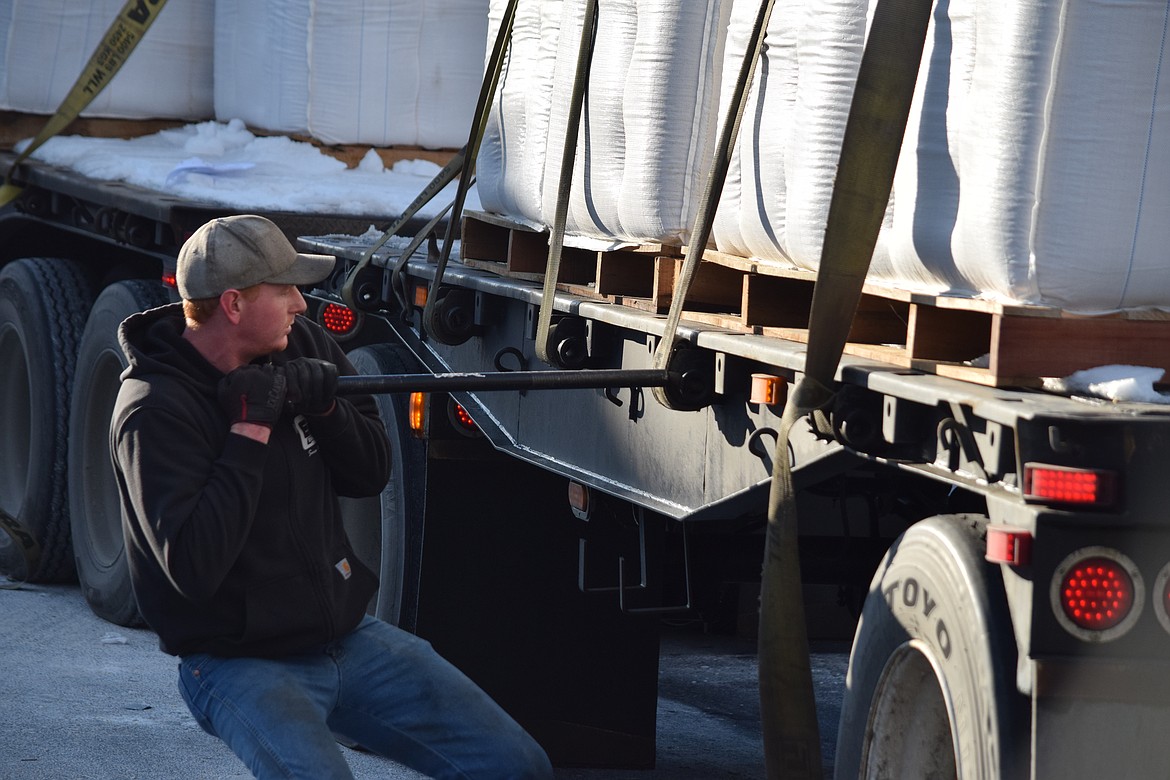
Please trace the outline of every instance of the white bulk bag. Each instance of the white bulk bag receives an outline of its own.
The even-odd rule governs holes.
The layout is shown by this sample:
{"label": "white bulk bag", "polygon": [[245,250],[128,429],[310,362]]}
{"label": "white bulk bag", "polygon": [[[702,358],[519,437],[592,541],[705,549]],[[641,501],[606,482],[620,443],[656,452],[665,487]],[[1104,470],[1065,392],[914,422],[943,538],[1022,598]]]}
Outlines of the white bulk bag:
{"label": "white bulk bag", "polygon": [[311,0],[215,0],[215,117],[223,122],[238,118],[253,128],[276,133],[308,135],[309,87],[309,21],[311,14]]}
{"label": "white bulk bag", "polygon": [[[562,9],[560,0],[519,0],[508,50],[476,163],[477,190],[484,210],[523,219],[537,225],[545,225],[542,205],[542,191],[548,143],[554,69],[556,64]],[[499,28],[507,0],[492,0],[489,15],[488,54]]]}
{"label": "white bulk bag", "polygon": [[[622,241],[682,243],[691,227],[709,168],[717,124],[715,111],[730,0],[711,0],[682,4],[668,0],[619,0],[599,4],[598,30],[577,148],[567,233]],[[554,218],[573,79],[577,64],[584,5],[583,0],[521,0],[511,48],[479,159],[477,179],[484,208],[548,226]]]}
{"label": "white bulk bag", "polygon": [[466,143],[483,75],[481,52],[485,46],[488,17],[488,0],[393,0],[389,2],[318,0],[314,5],[310,42],[309,129],[313,136],[327,143],[360,143],[378,146],[415,145],[430,148],[458,148]]}
{"label": "white bulk bag", "polygon": [[[0,0],[0,109],[42,114],[55,113],[124,6],[123,0]],[[83,117],[205,119],[212,115],[212,74],[213,8],[210,3],[190,2],[167,4],[116,75],[82,113]]]}
{"label": "white bulk bag", "polygon": [[[871,279],[923,291],[1056,306],[1072,312],[1093,313],[1147,307],[1170,309],[1170,219],[1170,90],[1161,74],[1170,6],[1163,0],[1141,0],[1125,4],[1047,0],[956,0],[935,9],[890,203],[871,267]],[[747,113],[714,234],[717,246],[726,251],[784,260],[807,269],[817,268],[839,148],[861,50],[856,4],[798,1],[777,4],[770,27],[765,72],[796,70],[796,100],[757,100]],[[759,138],[785,137],[784,155],[760,155]],[[737,0],[737,25],[756,3]],[[808,40],[811,26],[815,48],[787,45],[789,39]]]}
{"label": "white bulk bag", "polygon": [[466,142],[482,77],[482,61],[487,25],[488,0],[381,0],[216,0],[216,117],[224,122],[236,117],[261,130],[307,135],[329,144],[410,145],[431,148],[457,148]]}

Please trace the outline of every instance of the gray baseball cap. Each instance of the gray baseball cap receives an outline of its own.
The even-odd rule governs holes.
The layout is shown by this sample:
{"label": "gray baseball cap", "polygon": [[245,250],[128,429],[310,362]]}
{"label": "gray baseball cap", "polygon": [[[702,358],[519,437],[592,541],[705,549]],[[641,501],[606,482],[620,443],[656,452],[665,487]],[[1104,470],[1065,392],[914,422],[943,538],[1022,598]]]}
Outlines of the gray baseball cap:
{"label": "gray baseball cap", "polygon": [[298,253],[278,227],[268,219],[254,215],[237,215],[212,220],[204,224],[184,243],[179,252],[176,278],[179,295],[186,300],[216,298],[229,289],[242,289],[260,283],[307,285],[320,281],[330,274],[335,264],[334,256]]}

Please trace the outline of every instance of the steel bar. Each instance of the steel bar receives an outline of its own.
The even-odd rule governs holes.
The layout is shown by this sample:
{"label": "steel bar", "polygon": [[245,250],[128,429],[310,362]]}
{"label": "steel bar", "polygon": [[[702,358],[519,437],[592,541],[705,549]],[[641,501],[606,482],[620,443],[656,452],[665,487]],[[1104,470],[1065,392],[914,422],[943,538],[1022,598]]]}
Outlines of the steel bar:
{"label": "steel bar", "polygon": [[366,393],[381,394],[412,392],[492,391],[551,389],[600,389],[618,387],[652,387],[665,386],[676,381],[667,370],[659,369],[645,369],[629,370],[614,369],[610,370],[542,371],[510,371],[486,373],[461,373],[340,376],[336,392],[344,394]]}

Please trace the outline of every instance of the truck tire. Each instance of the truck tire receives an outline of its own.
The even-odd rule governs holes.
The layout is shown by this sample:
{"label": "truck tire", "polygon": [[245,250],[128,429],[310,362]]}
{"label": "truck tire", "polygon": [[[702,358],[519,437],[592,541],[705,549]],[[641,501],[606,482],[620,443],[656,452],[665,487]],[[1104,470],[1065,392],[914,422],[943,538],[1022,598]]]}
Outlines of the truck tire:
{"label": "truck tire", "polygon": [[34,537],[41,548],[40,564],[28,579],[39,582],[68,581],[74,573],[70,536],[67,475],[68,419],[78,345],[92,299],[90,285],[79,266],[68,260],[44,258],[21,258],[6,265],[0,273],[0,420],[5,421],[0,443],[0,506]]}
{"label": "truck tire", "polygon": [[1016,690],[1016,649],[998,566],[984,562],[981,551],[986,517],[972,515],[934,516],[911,527],[891,547],[872,581],[852,647],[839,727],[835,769],[837,778],[910,777],[1007,778],[1027,776],[1018,759],[1027,752],[1027,700]]}
{"label": "truck tire", "polygon": [[[404,393],[375,395],[391,447],[392,471],[388,484],[379,497],[341,500],[346,529],[358,557],[379,576],[380,588],[370,606],[369,613],[407,630],[414,631],[417,614],[418,585],[421,563],[422,526],[426,455],[423,442],[411,435],[408,426],[408,398]],[[369,375],[416,373],[421,371],[417,361],[407,349],[398,345],[376,344],[356,349],[347,355],[359,373]]]}
{"label": "truck tire", "polygon": [[70,511],[74,556],[81,590],[93,613],[110,622],[128,627],[142,623],[132,591],[122,531],[120,499],[110,459],[109,426],[120,383],[120,375],[128,363],[117,341],[117,327],[127,316],[168,302],[167,290],[158,281],[130,280],[111,284],[99,295],[91,311],[80,342],[70,420],[68,470],[70,489]]}

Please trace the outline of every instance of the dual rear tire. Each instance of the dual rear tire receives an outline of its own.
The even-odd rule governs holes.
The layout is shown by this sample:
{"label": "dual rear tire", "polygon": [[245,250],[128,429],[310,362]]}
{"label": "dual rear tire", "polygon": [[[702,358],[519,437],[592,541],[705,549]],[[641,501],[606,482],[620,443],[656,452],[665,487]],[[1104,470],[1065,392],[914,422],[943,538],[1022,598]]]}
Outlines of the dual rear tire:
{"label": "dual rear tire", "polygon": [[68,466],[70,518],[75,564],[82,591],[93,613],[118,625],[137,625],[141,620],[131,587],[122,531],[121,505],[110,456],[109,427],[120,384],[120,375],[128,365],[117,338],[118,325],[129,315],[167,303],[168,295],[161,283],[131,280],[111,284],[100,294],[90,312],[79,346],[70,418]]}
{"label": "dual rear tire", "polygon": [[80,266],[68,260],[45,258],[24,258],[10,262],[0,270],[0,417],[5,423],[0,441],[0,508],[25,533],[34,538],[41,554],[32,571],[5,534],[0,534],[0,571],[33,582],[58,582],[71,580],[74,574],[69,515],[68,452],[70,402],[73,391],[76,359],[92,297],[91,286]]}

